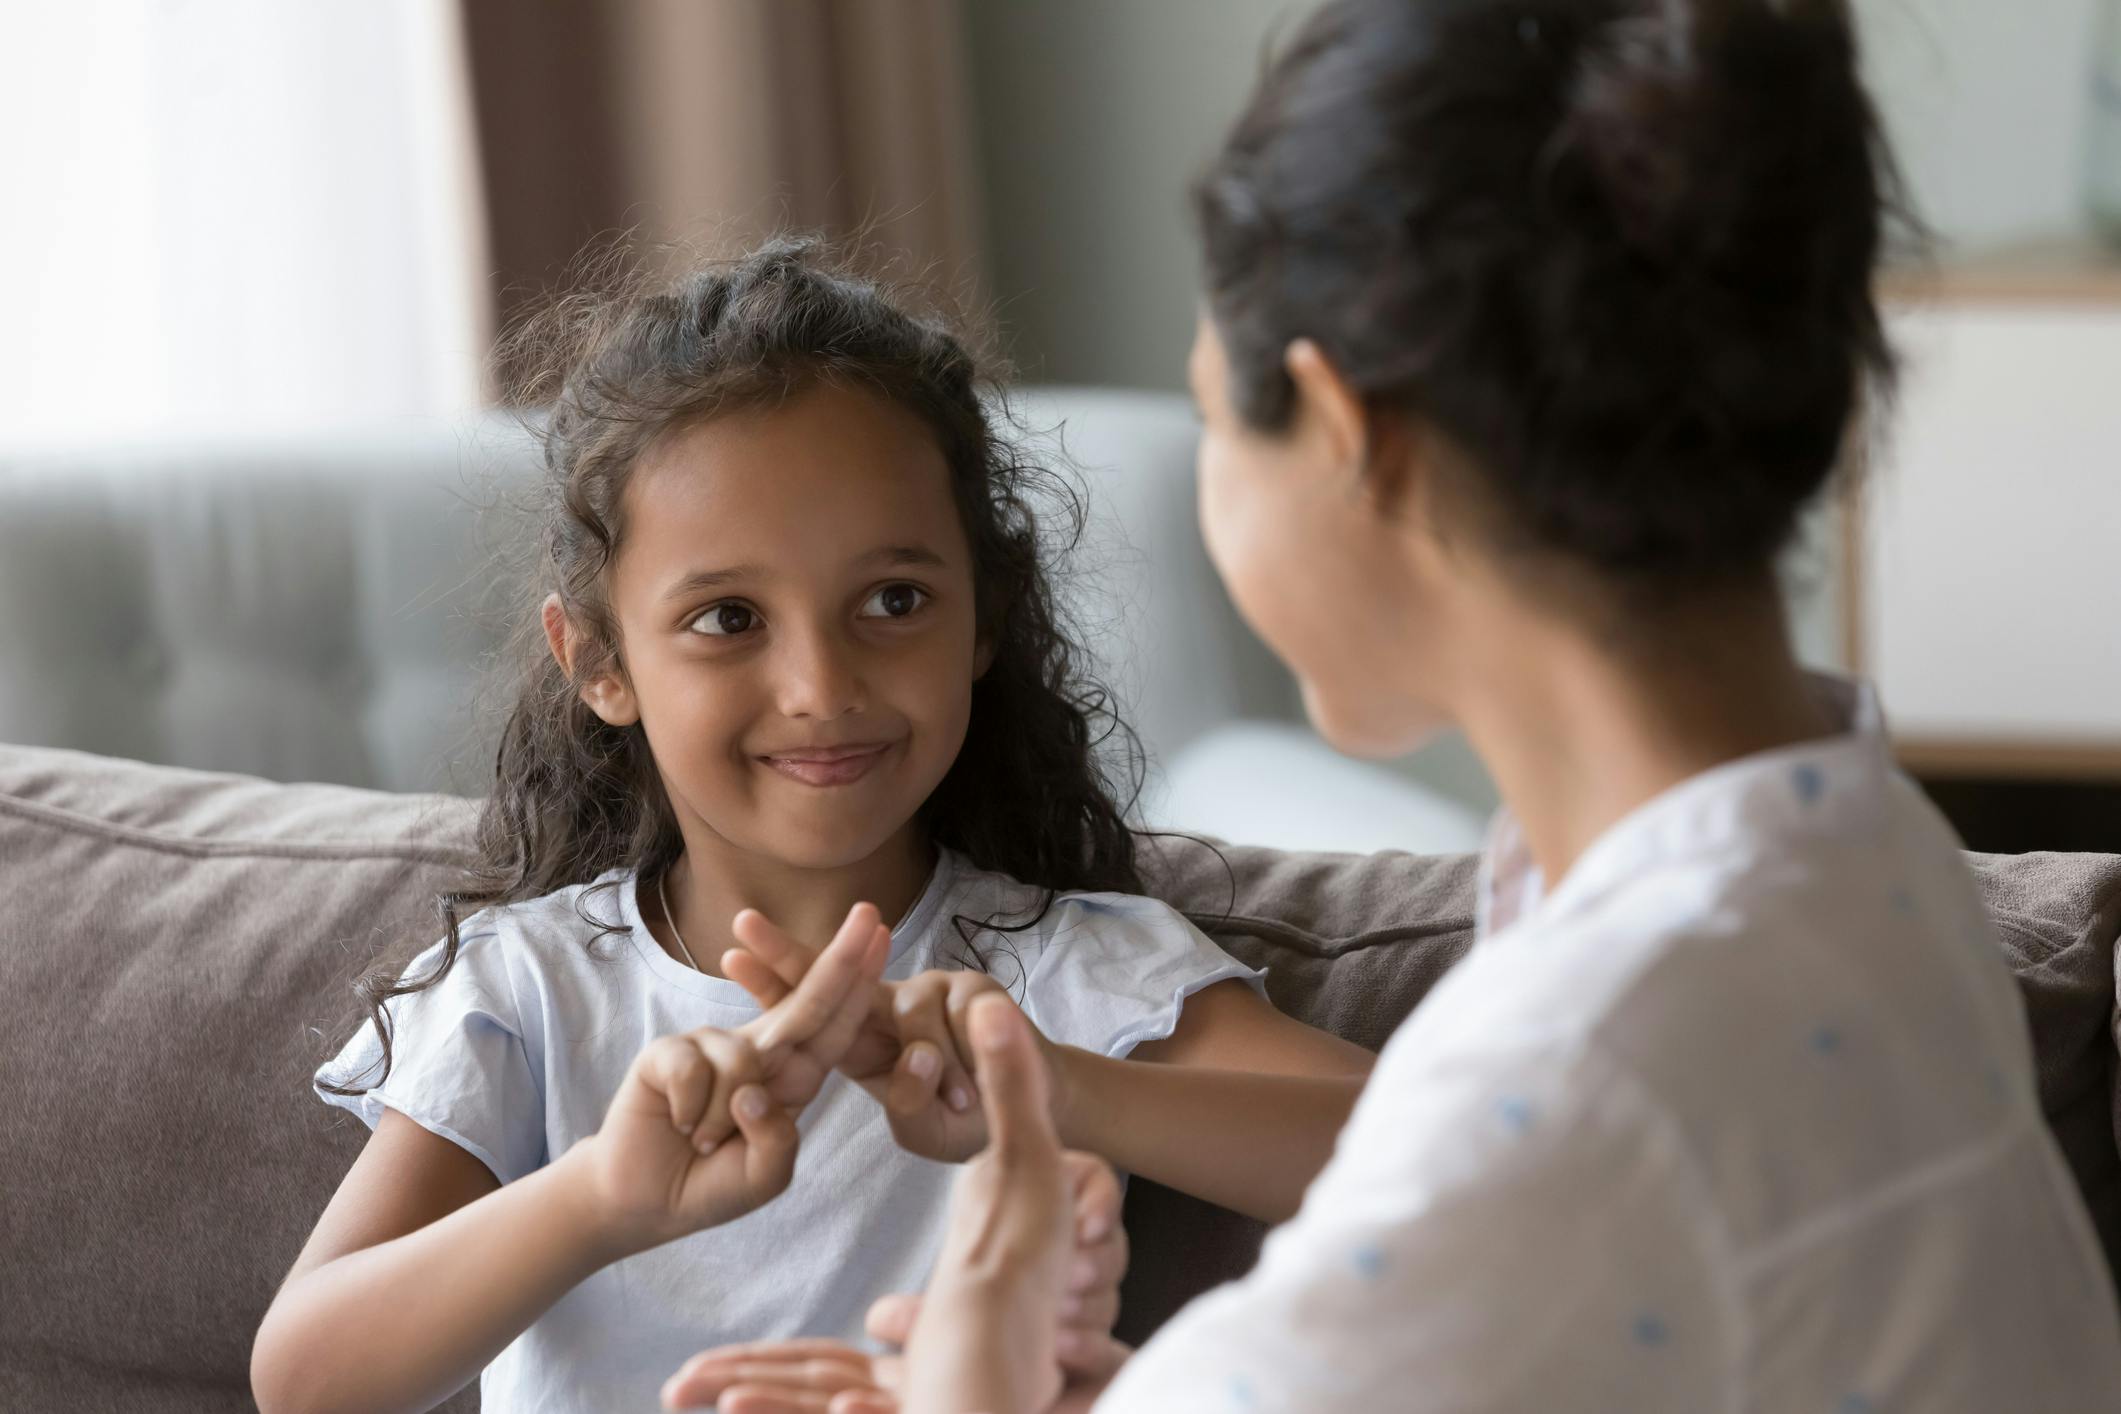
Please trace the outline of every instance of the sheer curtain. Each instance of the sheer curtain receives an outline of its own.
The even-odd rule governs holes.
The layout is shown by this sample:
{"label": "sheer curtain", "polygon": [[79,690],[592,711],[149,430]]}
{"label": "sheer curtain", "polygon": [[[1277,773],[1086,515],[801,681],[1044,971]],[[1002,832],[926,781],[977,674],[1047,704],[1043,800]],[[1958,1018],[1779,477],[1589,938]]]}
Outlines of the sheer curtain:
{"label": "sheer curtain", "polygon": [[466,411],[478,405],[491,316],[483,215],[458,9],[439,0],[365,0],[359,4],[289,4],[282,0],[96,0],[95,4],[13,5],[0,20],[0,182],[9,216],[0,230],[0,441],[36,444],[193,434],[276,434]]}

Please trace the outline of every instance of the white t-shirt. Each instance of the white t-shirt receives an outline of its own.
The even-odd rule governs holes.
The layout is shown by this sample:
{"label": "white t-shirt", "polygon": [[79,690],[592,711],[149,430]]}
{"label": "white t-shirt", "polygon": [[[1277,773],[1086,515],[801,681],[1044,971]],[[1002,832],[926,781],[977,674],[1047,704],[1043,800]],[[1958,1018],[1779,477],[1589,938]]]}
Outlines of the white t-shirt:
{"label": "white t-shirt", "polygon": [[1102,1414],[1190,1411],[1628,1411],[1637,1414],[2084,1414],[2121,1409],[2121,1326],[2112,1283],[2074,1183],[2042,1122],[2022,1008],[1950,829],[1892,763],[1869,690],[1821,681],[1850,734],[1730,762],[1671,789],[1608,830],[1545,899],[1512,827],[1501,820],[1484,869],[1482,941],[1391,1038],[1329,1165],[1250,1275],[1190,1306],[1137,1355],[1098,1406]]}
{"label": "white t-shirt", "polygon": [[[730,1341],[807,1336],[858,1338],[866,1307],[881,1294],[921,1289],[939,1249],[954,1168],[909,1155],[895,1145],[880,1106],[858,1087],[835,1074],[802,1116],[798,1174],[787,1193],[746,1217],[609,1266],[571,1291],[495,1359],[480,1379],[484,1408],[516,1414],[550,1411],[657,1411],[661,1383],[695,1352]],[[642,925],[631,874],[617,873],[466,921],[458,961],[436,987],[392,1001],[394,1067],[382,1088],[354,1098],[319,1094],[374,1126],[387,1106],[461,1146],[508,1184],[595,1132],[627,1068],[651,1039],[704,1026],[735,1028],[759,1013],[737,984],[695,972],[670,957]],[[1049,1039],[1115,1056],[1172,1033],[1185,998],[1216,981],[1259,978],[1154,899],[1106,894],[1061,894],[1034,928],[975,939],[987,966]],[[1040,892],[944,851],[926,891],[896,928],[888,977],[966,965],[957,918],[1013,924],[1035,909]],[[318,1078],[372,1080],[379,1042],[366,1026]],[[414,977],[432,969],[440,943],[413,962]],[[592,918],[619,928],[602,939]]]}

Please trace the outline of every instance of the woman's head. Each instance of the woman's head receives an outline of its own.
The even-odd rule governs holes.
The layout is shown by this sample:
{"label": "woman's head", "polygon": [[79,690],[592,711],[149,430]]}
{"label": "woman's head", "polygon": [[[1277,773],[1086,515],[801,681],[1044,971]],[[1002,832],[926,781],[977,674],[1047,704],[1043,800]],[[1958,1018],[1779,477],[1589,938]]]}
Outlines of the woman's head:
{"label": "woman's head", "polygon": [[[1362,690],[1364,659],[1338,650],[1395,625],[1418,650],[1423,604],[1480,568],[1544,593],[1562,611],[1654,617],[1657,604],[1706,591],[1764,589],[1805,505],[1830,478],[1867,377],[1891,372],[1872,289],[1891,171],[1857,73],[1854,37],[1843,0],[1335,0],[1312,18],[1274,62],[1195,195],[1206,264],[1205,312],[1192,372],[1204,408],[1203,509],[1211,544],[1240,604],[1304,677],[1324,727],[1341,718],[1347,744],[1389,751],[1415,727]],[[1393,612],[1350,605],[1344,583],[1360,569],[1407,591]],[[1337,458],[1360,486],[1306,486]]]}

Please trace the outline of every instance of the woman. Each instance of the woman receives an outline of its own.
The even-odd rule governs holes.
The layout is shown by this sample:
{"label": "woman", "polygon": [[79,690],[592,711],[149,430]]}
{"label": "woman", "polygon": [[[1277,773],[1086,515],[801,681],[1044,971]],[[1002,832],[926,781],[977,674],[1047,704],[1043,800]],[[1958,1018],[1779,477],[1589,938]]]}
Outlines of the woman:
{"label": "woman", "polygon": [[[1480,944],[1391,1039],[1330,1163],[1251,1275],[1191,1306],[1123,1367],[1098,1409],[2082,1412],[2121,1405],[2121,1318],[2085,1213],[2040,1118],[2024,1021],[1950,830],[1894,766],[1868,689],[1806,676],[1793,657],[1772,564],[1837,463],[1864,392],[1891,373],[1872,288],[1890,176],[1841,0],[1339,0],[1316,15],[1276,61],[1198,192],[1207,292],[1190,374],[1202,412],[1201,515],[1212,554],[1241,610],[1302,679],[1312,720],[1354,754],[1405,752],[1442,722],[1462,727],[1506,799],[1483,869]],[[998,1142],[961,1185],[952,1239],[909,1343],[908,1409],[1020,1409],[1053,1330],[1063,1205],[1055,1150],[1018,1019],[997,1004],[975,1023]]]}

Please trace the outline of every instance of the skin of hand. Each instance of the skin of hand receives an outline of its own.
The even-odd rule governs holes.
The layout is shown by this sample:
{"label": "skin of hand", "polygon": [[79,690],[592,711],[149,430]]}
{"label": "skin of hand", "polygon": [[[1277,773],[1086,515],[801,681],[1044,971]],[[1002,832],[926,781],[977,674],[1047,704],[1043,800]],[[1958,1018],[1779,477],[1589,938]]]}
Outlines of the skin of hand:
{"label": "skin of hand", "polygon": [[[896,1141],[909,1152],[944,1162],[963,1162],[987,1144],[986,1120],[980,1109],[967,1028],[973,1000],[989,993],[1007,999],[1006,990],[985,974],[961,970],[933,970],[900,982],[879,982],[861,1033],[839,1067],[884,1106]],[[765,1007],[775,1007],[805,977],[819,954],[754,913],[741,918],[735,933],[742,945],[723,954],[723,970]],[[1030,1028],[1047,1069],[1049,1090],[1064,1109],[1070,1087],[1064,1047],[1055,1046]]]}
{"label": "skin of hand", "polygon": [[[898,1414],[905,1367],[901,1357],[873,1355],[841,1341],[811,1339],[746,1343],[706,1351],[686,1363],[663,1387],[663,1406],[673,1410],[713,1408],[731,1414]],[[1071,1390],[1103,1386],[1130,1352],[1110,1336],[1127,1259],[1126,1235],[1119,1221],[1122,1192],[1112,1167],[1088,1154],[1067,1151],[1061,1160],[1074,1207],[1074,1251],[1067,1268],[1055,1344],[1059,1371]],[[865,1328],[872,1340],[903,1346],[917,1321],[923,1300],[916,1295],[884,1297],[870,1308]]]}
{"label": "skin of hand", "polygon": [[969,1409],[998,1414],[1032,1414],[1049,1409],[1063,1393],[1055,1342],[1073,1225],[1062,1150],[1052,1119],[1046,1066],[1029,1023],[1005,997],[981,996],[971,1004],[968,1020],[991,1142],[964,1169],[953,1195],[943,1249],[907,1344],[902,1408],[909,1414],[961,1414]]}
{"label": "skin of hand", "polygon": [[811,1100],[857,1036],[890,949],[889,935],[873,906],[858,904],[805,979],[756,1019],[733,1033],[709,1028],[659,1039],[642,1050],[614,1095],[598,1133],[569,1152],[594,1218],[610,1250],[621,1254],[640,1251],[739,1216],[778,1196],[792,1177],[796,1147],[795,1115]]}

